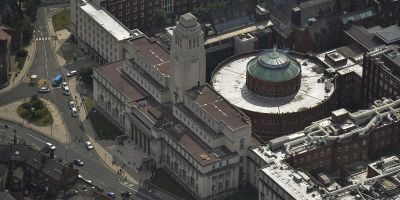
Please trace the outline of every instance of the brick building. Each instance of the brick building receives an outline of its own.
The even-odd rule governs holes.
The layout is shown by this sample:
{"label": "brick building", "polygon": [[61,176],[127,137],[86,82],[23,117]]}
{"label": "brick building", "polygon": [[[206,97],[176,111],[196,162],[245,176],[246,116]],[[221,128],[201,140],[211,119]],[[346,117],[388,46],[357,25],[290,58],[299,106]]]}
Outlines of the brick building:
{"label": "brick building", "polygon": [[10,69],[11,41],[12,38],[11,37],[8,33],[1,29],[0,30],[0,88],[8,83],[8,81]]}
{"label": "brick building", "polygon": [[354,191],[360,190],[366,193],[374,193],[370,190],[365,190],[359,185],[373,185],[378,191],[373,195],[379,197],[378,199],[387,199],[399,194],[399,185],[384,189],[388,182],[398,182],[391,176],[399,172],[398,164],[398,158],[390,159],[395,161],[390,161],[380,157],[400,153],[400,99],[394,100],[384,98],[375,102],[371,109],[351,113],[344,109],[333,111],[330,117],[316,121],[301,131],[272,140],[266,145],[252,150],[249,155],[248,163],[249,175],[248,179],[251,184],[259,189],[259,199],[311,199],[352,199],[356,199]]}
{"label": "brick building", "polygon": [[123,24],[130,29],[135,29],[137,28],[144,31],[148,30],[152,25],[152,18],[153,14],[156,10],[161,9],[161,0],[96,0],[96,5],[102,7],[106,10]]}
{"label": "brick building", "polygon": [[[48,155],[33,149],[27,145],[13,144],[15,145],[0,145],[0,164],[5,164],[9,167],[8,180],[16,180],[14,181],[7,181],[11,189],[19,190],[25,186],[25,184],[31,184],[44,191],[47,191],[51,194],[55,194],[62,190],[67,186],[76,182],[78,178],[79,171],[71,166],[58,162],[52,158],[53,154]],[[18,184],[14,184],[16,181]]]}
{"label": "brick building", "polygon": [[342,106],[350,106],[359,100],[362,69],[360,65],[345,57],[336,50],[325,52],[315,56],[311,56],[295,52],[286,52],[282,50],[266,50],[249,52],[236,55],[220,63],[213,73],[212,79],[213,87],[226,99],[249,116],[252,122],[253,134],[263,142],[292,132],[301,130],[312,122],[328,115],[330,111]]}
{"label": "brick building", "polygon": [[384,96],[389,97],[395,97],[400,95],[400,47],[395,45],[396,46],[390,46],[383,48],[364,54],[363,65],[363,72],[362,89],[364,98],[366,104],[373,102],[375,98],[376,99],[380,98]]}

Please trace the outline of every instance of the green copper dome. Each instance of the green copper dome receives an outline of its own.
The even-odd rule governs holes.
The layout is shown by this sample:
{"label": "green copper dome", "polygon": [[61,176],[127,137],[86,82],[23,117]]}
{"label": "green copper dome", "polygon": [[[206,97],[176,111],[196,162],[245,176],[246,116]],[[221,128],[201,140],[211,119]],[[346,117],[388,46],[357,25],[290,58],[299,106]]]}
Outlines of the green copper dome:
{"label": "green copper dome", "polygon": [[256,78],[260,80],[272,82],[282,82],[290,80],[294,78],[301,72],[301,68],[299,64],[294,60],[290,58],[287,54],[276,50],[267,50],[249,62],[247,68],[249,74]]}

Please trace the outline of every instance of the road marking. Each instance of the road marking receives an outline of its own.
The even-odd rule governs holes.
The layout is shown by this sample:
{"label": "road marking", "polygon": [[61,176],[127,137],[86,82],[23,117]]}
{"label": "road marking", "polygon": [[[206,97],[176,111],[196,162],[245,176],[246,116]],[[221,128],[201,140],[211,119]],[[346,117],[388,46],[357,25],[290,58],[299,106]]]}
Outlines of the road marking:
{"label": "road marking", "polygon": [[[87,178],[87,175],[92,177],[95,177],[97,179],[102,180],[96,176],[95,176],[87,171],[81,168],[78,170],[85,173],[82,174],[82,173],[80,174],[84,176],[82,177],[87,180],[88,176]],[[100,186],[98,185],[102,185],[104,187],[112,188],[116,189],[113,187],[113,185],[106,184],[103,182],[102,182],[95,184],[96,182],[93,180],[92,179],[92,184],[95,185]],[[116,190],[121,193],[125,191],[122,191],[121,189],[117,189]],[[83,174],[87,174],[85,175]],[[86,176],[86,178],[84,177]]]}
{"label": "road marking", "polygon": [[37,140],[41,142],[46,143],[46,142],[42,140],[39,138],[38,138],[35,136],[29,133],[25,133],[28,135]]}
{"label": "road marking", "polygon": [[38,41],[43,41],[48,40],[46,41],[50,40],[50,37],[36,37],[35,40]]}

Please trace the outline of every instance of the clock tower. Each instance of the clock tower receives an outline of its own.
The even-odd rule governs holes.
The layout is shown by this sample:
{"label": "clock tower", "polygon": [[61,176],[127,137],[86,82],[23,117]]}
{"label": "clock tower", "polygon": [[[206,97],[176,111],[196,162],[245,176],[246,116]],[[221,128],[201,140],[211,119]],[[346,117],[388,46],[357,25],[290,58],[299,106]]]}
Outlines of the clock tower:
{"label": "clock tower", "polygon": [[206,80],[206,58],[204,46],[204,39],[200,24],[198,22],[195,16],[190,13],[186,13],[180,17],[175,29],[174,29],[170,55],[173,63],[173,69],[172,98],[173,102],[176,103],[183,101],[185,91],[190,90],[191,88],[204,85]]}

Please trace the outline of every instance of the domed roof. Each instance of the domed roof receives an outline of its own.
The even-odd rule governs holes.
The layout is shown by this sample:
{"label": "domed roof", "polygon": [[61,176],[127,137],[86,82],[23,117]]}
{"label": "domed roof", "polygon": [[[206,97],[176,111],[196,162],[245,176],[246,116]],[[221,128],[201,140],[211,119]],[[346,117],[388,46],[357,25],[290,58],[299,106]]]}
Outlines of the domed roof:
{"label": "domed roof", "polygon": [[285,53],[279,51],[275,50],[268,50],[264,52],[249,62],[247,67],[248,72],[254,77],[260,80],[272,82],[281,82],[289,80],[296,77],[301,71],[301,67],[296,61],[292,59]]}

